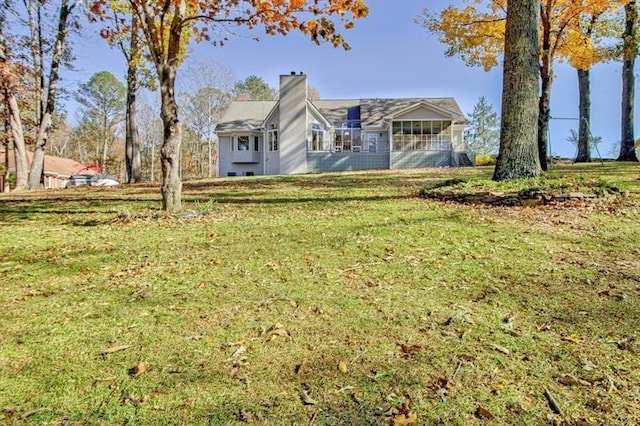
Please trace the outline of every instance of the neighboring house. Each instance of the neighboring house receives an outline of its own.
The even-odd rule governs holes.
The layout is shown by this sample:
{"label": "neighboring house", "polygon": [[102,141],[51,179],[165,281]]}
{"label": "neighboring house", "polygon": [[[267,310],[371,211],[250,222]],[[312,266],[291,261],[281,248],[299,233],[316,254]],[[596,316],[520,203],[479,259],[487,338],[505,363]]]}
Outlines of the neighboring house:
{"label": "neighboring house", "polygon": [[[42,185],[46,189],[66,188],[72,175],[83,173],[93,174],[97,172],[95,167],[86,167],[80,163],[71,159],[53,156],[49,155],[45,155],[43,173],[43,178]],[[8,153],[9,174],[15,174],[15,157],[11,149]],[[27,151],[28,165],[32,164],[33,152]],[[5,157],[5,152],[2,152],[3,160]],[[0,190],[4,192],[5,188],[3,186]]]}
{"label": "neighboring house", "polygon": [[235,101],[226,110],[215,130],[219,138],[218,176],[255,175],[269,175],[352,170],[471,166],[475,157],[467,148],[462,136],[467,122],[454,98],[366,99],[344,100],[309,100],[307,94],[307,77],[303,73],[280,76],[280,99],[276,101]]}

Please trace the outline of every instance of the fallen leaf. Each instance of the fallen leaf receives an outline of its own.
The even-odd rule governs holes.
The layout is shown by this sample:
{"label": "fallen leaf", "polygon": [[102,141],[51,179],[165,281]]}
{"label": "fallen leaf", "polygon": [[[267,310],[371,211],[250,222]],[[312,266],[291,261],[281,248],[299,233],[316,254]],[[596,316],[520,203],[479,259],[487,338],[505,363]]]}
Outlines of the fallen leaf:
{"label": "fallen leaf", "polygon": [[579,337],[574,335],[561,335],[561,341],[565,342],[574,343],[583,343],[587,340],[583,337]]}
{"label": "fallen leaf", "polygon": [[230,360],[236,359],[237,358],[241,355],[247,351],[247,349],[245,346],[241,345],[233,352],[230,358]]}
{"label": "fallen leaf", "polygon": [[478,404],[476,412],[476,416],[481,419],[486,419],[490,420],[495,418],[495,416],[486,408],[479,404]]}
{"label": "fallen leaf", "polygon": [[402,351],[405,356],[409,356],[422,350],[422,347],[419,345],[413,345],[401,343],[397,344],[399,345]]}
{"label": "fallen leaf", "polygon": [[406,402],[394,408],[397,410],[398,414],[392,418],[391,424],[394,426],[403,426],[415,423],[417,420],[417,415],[411,412],[412,401],[407,394],[407,398]]}
{"label": "fallen leaf", "polygon": [[599,410],[604,412],[609,414],[612,410],[611,406],[602,403],[597,400],[593,399],[590,399],[586,404],[587,407],[595,410]]}
{"label": "fallen leaf", "polygon": [[490,346],[493,350],[497,351],[506,355],[508,355],[510,354],[510,350],[507,348],[500,345],[495,344],[491,344]]}
{"label": "fallen leaf", "polygon": [[409,413],[408,415],[404,414],[401,414],[392,418],[391,425],[394,426],[404,426],[408,425],[413,424],[417,421],[417,415],[414,413]]}
{"label": "fallen leaf", "polygon": [[301,396],[302,402],[306,405],[316,405],[317,403],[318,402],[311,398],[306,390],[303,390]]}
{"label": "fallen leaf", "polygon": [[492,394],[497,395],[501,393],[505,386],[502,384],[499,384],[492,386],[491,391]]}
{"label": "fallen leaf", "polygon": [[451,381],[444,377],[439,377],[436,381],[432,387],[434,390],[445,389],[449,389],[449,388],[453,387],[453,383]]}
{"label": "fallen leaf", "polygon": [[581,365],[584,370],[589,371],[594,370],[596,367],[596,365],[591,361],[584,357],[580,359],[580,363]]}
{"label": "fallen leaf", "polygon": [[288,338],[292,338],[291,337],[290,333],[286,330],[281,328],[277,329],[276,329],[271,332],[272,336],[279,336]]}
{"label": "fallen leaf", "polygon": [[138,377],[145,373],[147,369],[145,364],[144,361],[139,361],[139,363],[135,366],[129,369],[129,375],[133,377]]}
{"label": "fallen leaf", "polygon": [[104,356],[110,354],[128,349],[129,347],[130,349],[130,345],[119,345],[121,346],[116,346],[110,347],[105,350],[98,355],[100,355]]}
{"label": "fallen leaf", "polygon": [[578,386],[576,385],[590,386],[591,384],[590,382],[577,378],[569,374],[565,374],[558,379],[558,382],[566,386]]}
{"label": "fallen leaf", "polygon": [[342,360],[339,364],[339,370],[343,373],[347,373],[348,371],[347,364],[343,361]]}

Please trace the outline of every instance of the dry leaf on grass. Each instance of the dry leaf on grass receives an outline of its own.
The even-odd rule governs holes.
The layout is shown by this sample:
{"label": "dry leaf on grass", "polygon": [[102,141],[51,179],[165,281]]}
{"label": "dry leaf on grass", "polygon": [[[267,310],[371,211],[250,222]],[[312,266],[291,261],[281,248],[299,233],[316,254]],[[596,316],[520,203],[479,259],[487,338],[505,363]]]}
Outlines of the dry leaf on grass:
{"label": "dry leaf on grass", "polygon": [[412,402],[409,397],[406,402],[396,407],[395,408],[399,414],[393,417],[391,421],[391,426],[404,426],[408,425],[413,424],[417,421],[417,415],[411,412]]}
{"label": "dry leaf on grass", "polygon": [[108,348],[99,354],[100,355],[104,356],[121,351],[125,350],[131,347],[129,346],[131,345],[120,345],[118,346],[113,346]]}
{"label": "dry leaf on grass", "polygon": [[490,347],[494,350],[506,355],[510,355],[510,350],[507,348],[500,345],[495,344],[491,344]]}
{"label": "dry leaf on grass", "polygon": [[415,344],[414,345],[406,343],[398,343],[398,345],[401,349],[404,356],[407,357],[419,352],[422,350],[422,346]]}
{"label": "dry leaf on grass", "polygon": [[585,343],[586,339],[586,338],[573,335],[561,335],[561,341],[571,343],[575,343],[580,344]]}
{"label": "dry leaf on grass", "polygon": [[477,409],[475,414],[478,418],[483,419],[491,420],[495,418],[495,417],[488,409],[483,406],[479,404],[478,403]]}
{"label": "dry leaf on grass", "polygon": [[306,390],[303,390],[301,394],[301,396],[302,402],[306,405],[316,405],[317,403],[318,402],[311,398]]}
{"label": "dry leaf on grass", "polygon": [[138,377],[145,373],[147,369],[146,365],[143,361],[139,361],[138,364],[130,368],[128,372],[131,377]]}
{"label": "dry leaf on grass", "polygon": [[417,415],[414,413],[410,413],[407,415],[403,414],[393,417],[391,424],[393,426],[404,426],[408,425],[413,424],[417,421]]}

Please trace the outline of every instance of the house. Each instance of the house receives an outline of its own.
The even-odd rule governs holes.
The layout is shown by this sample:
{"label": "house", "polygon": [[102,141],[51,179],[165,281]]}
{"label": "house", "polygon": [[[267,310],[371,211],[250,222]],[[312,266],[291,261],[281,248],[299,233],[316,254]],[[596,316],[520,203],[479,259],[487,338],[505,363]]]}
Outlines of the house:
{"label": "house", "polygon": [[[69,183],[72,176],[79,173],[86,173],[93,174],[97,172],[96,166],[86,166],[74,160],[45,154],[43,172],[43,179],[42,184],[45,189],[65,188]],[[4,163],[8,165],[8,174],[15,174],[15,158],[13,150],[5,151],[3,149],[1,155]],[[33,156],[33,152],[27,151],[27,161],[30,166]],[[7,188],[3,178],[0,182],[0,191],[4,192]]]}
{"label": "house", "polygon": [[355,170],[471,166],[475,158],[464,143],[463,134],[467,122],[454,98],[355,99],[335,100],[310,100],[307,95],[307,77],[303,73],[280,76],[279,101],[235,101],[228,107],[216,128],[219,144],[218,176],[295,174],[300,173]]}

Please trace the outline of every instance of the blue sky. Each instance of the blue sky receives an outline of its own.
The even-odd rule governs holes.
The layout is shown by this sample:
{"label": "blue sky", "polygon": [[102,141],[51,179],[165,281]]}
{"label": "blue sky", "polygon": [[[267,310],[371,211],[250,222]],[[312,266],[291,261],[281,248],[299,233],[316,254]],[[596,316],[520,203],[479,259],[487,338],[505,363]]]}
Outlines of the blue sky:
{"label": "blue sky", "polygon": [[[223,48],[204,43],[190,47],[190,57],[219,63],[231,68],[239,80],[253,74],[260,76],[270,85],[277,88],[279,75],[294,71],[307,73],[310,84],[319,90],[322,98],[429,97],[451,96],[456,98],[465,113],[469,113],[480,96],[485,96],[496,110],[500,112],[502,75],[501,66],[487,73],[481,69],[468,67],[460,59],[444,57],[445,48],[435,37],[413,22],[424,8],[439,10],[451,4],[452,0],[367,0],[371,12],[368,18],[357,21],[354,29],[342,33],[353,48],[347,52],[328,45],[317,46],[302,35],[293,33],[286,37],[263,35],[259,28],[251,34],[261,37],[258,43],[246,35],[233,37]],[[621,63],[599,64],[592,70],[592,134],[604,138],[600,150],[604,157],[618,155],[611,150],[619,145],[620,129]],[[124,61],[119,53],[108,48],[99,37],[88,35],[76,44],[77,70],[68,75],[70,88],[79,81],[86,81],[95,72],[106,69],[124,81]],[[553,117],[573,118],[577,116],[578,93],[576,72],[566,64],[556,64],[551,108]],[[573,156],[576,150],[566,139],[571,128],[577,128],[577,120],[553,120],[551,124],[551,152],[566,156]]]}

